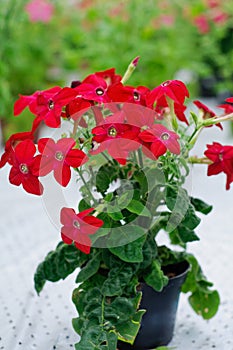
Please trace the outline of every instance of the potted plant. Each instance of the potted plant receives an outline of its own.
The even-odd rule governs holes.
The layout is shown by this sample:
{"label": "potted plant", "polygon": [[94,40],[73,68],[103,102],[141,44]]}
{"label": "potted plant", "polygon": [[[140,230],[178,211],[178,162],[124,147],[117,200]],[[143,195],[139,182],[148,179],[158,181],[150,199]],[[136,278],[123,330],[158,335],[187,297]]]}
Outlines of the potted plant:
{"label": "potted plant", "polygon": [[[64,190],[71,181],[71,168],[74,172],[74,183],[78,182],[78,192],[74,191],[75,207],[65,204],[60,211],[61,235],[62,241],[45,258],[39,265],[35,273],[35,289],[40,294],[46,281],[58,281],[75,272],[77,285],[72,297],[79,316],[73,320],[73,327],[82,339],[74,346],[77,350],[150,349],[168,344],[172,337],[176,310],[180,289],[189,295],[189,302],[194,311],[206,319],[214,317],[219,305],[219,294],[205,277],[195,256],[186,251],[188,243],[199,240],[194,230],[200,223],[198,212],[208,214],[212,207],[200,199],[193,198],[185,187],[185,182],[189,172],[189,164],[198,163],[208,165],[208,176],[223,172],[227,175],[227,190],[232,182],[233,156],[233,146],[224,146],[216,142],[208,145],[204,157],[189,156],[203,128],[215,125],[222,129],[221,122],[233,119],[232,113],[219,117],[200,101],[194,101],[199,110],[197,115],[191,111],[189,119],[184,113],[186,108],[184,103],[189,94],[183,82],[176,80],[167,81],[151,90],[144,86],[131,86],[126,84],[138,62],[138,57],[132,61],[123,77],[116,74],[114,68],[88,75],[83,81],[73,81],[70,87],[55,87],[28,95],[20,95],[14,106],[14,115],[19,115],[27,106],[35,117],[30,131],[14,134],[8,139],[0,163],[0,168],[7,164],[11,167],[8,181],[17,186],[23,185],[24,190],[35,195],[42,195],[44,191],[43,178],[49,174],[53,175],[52,183],[58,183],[60,190]],[[36,136],[42,123],[50,129],[50,137]],[[170,243],[159,245],[157,235],[168,236]],[[59,196],[57,187],[53,196]]]}

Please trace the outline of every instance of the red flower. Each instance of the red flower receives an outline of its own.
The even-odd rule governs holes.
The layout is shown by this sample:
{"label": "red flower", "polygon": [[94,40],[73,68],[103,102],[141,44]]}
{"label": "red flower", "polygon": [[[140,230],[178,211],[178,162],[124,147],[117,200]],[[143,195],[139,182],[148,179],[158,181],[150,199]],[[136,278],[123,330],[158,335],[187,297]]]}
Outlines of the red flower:
{"label": "red flower", "polygon": [[74,147],[75,143],[74,139],[70,138],[63,138],[57,141],[57,144],[52,138],[41,138],[38,143],[38,148],[41,154],[36,157],[36,163],[34,171],[34,174],[38,176],[44,176],[53,171],[56,181],[60,184],[65,187],[69,183],[71,176],[71,172],[70,167],[76,168],[83,164],[87,161],[87,157],[83,151],[76,149],[71,149]]}
{"label": "red flower", "polygon": [[208,166],[208,170],[207,175],[209,176],[218,174],[222,172],[224,172],[227,176],[227,180],[226,187],[227,191],[230,187],[230,183],[233,182],[233,146],[224,146],[219,143],[215,142],[211,145],[207,145],[207,149],[204,153],[206,157],[210,159],[213,163]]}
{"label": "red flower", "polygon": [[[91,152],[91,154],[97,154],[106,150],[107,150],[111,157],[118,161],[120,164],[125,165],[129,154],[129,152],[133,151],[139,148],[140,144],[138,139],[138,135],[140,131],[138,127],[123,123],[117,121],[117,113],[112,117],[106,118],[105,123],[94,128],[93,127],[92,133],[94,136],[93,141],[97,146]],[[119,112],[118,116],[124,118],[123,113]]]}
{"label": "red flower", "polygon": [[[174,132],[169,130],[164,126],[160,124],[157,124],[152,126],[152,128],[143,131],[139,134],[139,138],[145,143],[146,148],[148,148],[156,158],[166,153],[167,149],[171,152],[175,154],[179,154],[180,152],[180,146],[177,140],[178,140],[179,136]],[[143,147],[143,151],[148,155],[148,151]]]}
{"label": "red flower", "polygon": [[75,90],[67,87],[63,88],[57,86],[50,89],[42,91],[38,91],[33,94],[28,96],[20,95],[20,98],[15,102],[14,109],[14,115],[16,116],[20,114],[26,107],[29,107],[30,111],[37,116],[39,122],[43,120],[47,126],[56,128],[60,126],[60,120],[62,113],[63,107],[67,105],[77,94]]}
{"label": "red flower", "polygon": [[103,71],[97,72],[96,71],[95,75],[104,79],[106,82],[108,86],[115,84],[120,82],[122,78],[120,75],[115,74],[115,68],[111,68]]}
{"label": "red flower", "polygon": [[21,132],[11,135],[10,137],[6,142],[5,147],[5,151],[2,155],[0,162],[0,168],[2,168],[7,162],[11,164],[12,164],[11,158],[14,153],[14,146],[20,141],[22,141],[28,139],[33,139],[33,133],[31,132]]}
{"label": "red flower", "polygon": [[85,128],[89,127],[83,117],[84,113],[92,106],[92,103],[89,101],[78,97],[69,102],[69,103],[66,108],[66,117],[69,118],[73,119],[75,121],[79,121],[79,125]]}
{"label": "red flower", "polygon": [[131,86],[124,86],[123,84],[119,83],[114,85],[109,88],[108,94],[111,99],[111,101],[118,102],[127,102],[136,104],[146,106],[146,96],[150,93],[150,89],[144,86],[133,87]]}
{"label": "red flower", "polygon": [[[218,108],[224,109],[224,113],[227,114],[233,113],[233,105],[229,103],[224,104],[218,105]],[[233,97],[232,100],[233,102]]]}
{"label": "red flower", "polygon": [[185,85],[182,81],[176,80],[169,80],[164,82],[160,85],[152,90],[149,94],[147,98],[147,106],[151,108],[153,108],[155,102],[159,100],[162,97],[168,97],[178,104],[183,104],[185,99],[185,97],[189,97],[189,93]]}
{"label": "red flower", "polygon": [[37,91],[31,95],[19,95],[19,99],[14,103],[14,116],[16,116],[22,113],[23,110],[27,107],[29,107],[29,110],[34,114],[36,114],[36,110],[37,102],[36,104],[38,94],[41,92]]}
{"label": "red flower", "polygon": [[58,87],[59,91],[54,93],[53,89],[43,91],[37,95],[37,99],[36,114],[39,120],[43,120],[47,126],[51,127],[56,128],[60,126],[63,107],[64,107],[77,95],[76,90],[68,87],[62,89]]}
{"label": "red flower", "polygon": [[12,150],[11,157],[9,162],[12,166],[9,176],[9,182],[17,186],[22,185],[25,191],[32,194],[39,195],[43,194],[43,185],[39,182],[38,177],[34,175],[33,170],[34,172],[35,159],[34,155],[36,151],[36,148],[32,140],[27,139],[17,144],[14,150]]}
{"label": "red flower", "polygon": [[147,128],[152,126],[157,116],[155,111],[153,110],[137,104],[128,103],[124,103],[122,107],[122,113],[125,117],[125,119],[121,121],[127,123],[125,124],[129,124],[132,126],[136,126],[143,129],[143,128]]}
{"label": "red flower", "polygon": [[[157,100],[156,105],[154,109],[157,114],[157,118],[159,119],[163,119],[166,114],[170,112],[169,106],[165,97],[163,96]],[[182,104],[176,103],[175,101],[174,106],[174,110],[175,114],[180,121],[185,122],[188,126],[188,121],[184,113],[187,107]]]}
{"label": "red flower", "polygon": [[62,208],[60,218],[62,226],[61,231],[62,240],[67,244],[71,244],[74,241],[75,246],[80,250],[86,254],[90,253],[91,244],[91,240],[89,237],[89,235],[93,234],[104,224],[103,221],[93,216],[88,215],[94,210],[94,208],[90,208],[81,212],[77,214],[75,213],[74,209],[70,208]]}
{"label": "red flower", "polygon": [[33,114],[37,115],[38,113],[38,96],[44,95],[47,99],[51,98],[57,93],[62,90],[62,88],[58,86],[54,86],[56,87],[42,91],[37,91],[31,95],[20,95],[19,99],[15,102],[14,107],[14,115],[16,116],[20,114],[27,107],[29,107],[29,109]]}
{"label": "red flower", "polygon": [[85,78],[81,84],[75,88],[77,97],[80,97],[84,99],[101,103],[110,102],[110,100],[107,94],[108,86],[106,81],[101,77],[95,74],[92,74]]}
{"label": "red flower", "polygon": [[[202,111],[203,115],[203,119],[213,118],[216,117],[216,113],[210,109],[204,104],[201,102],[197,100],[196,99],[193,103]],[[215,125],[217,126],[221,129],[223,129],[221,124],[219,123]],[[212,126],[211,124],[210,126]]]}

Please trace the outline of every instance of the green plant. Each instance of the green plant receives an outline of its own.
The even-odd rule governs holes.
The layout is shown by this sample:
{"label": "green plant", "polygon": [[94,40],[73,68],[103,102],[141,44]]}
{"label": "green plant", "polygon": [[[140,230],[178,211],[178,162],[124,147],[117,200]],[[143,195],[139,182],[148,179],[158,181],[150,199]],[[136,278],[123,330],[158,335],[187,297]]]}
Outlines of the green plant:
{"label": "green plant", "polygon": [[[21,95],[14,105],[14,112],[17,117],[27,106],[35,118],[30,131],[14,134],[8,140],[0,162],[0,168],[7,163],[11,166],[9,179],[12,184],[23,187],[26,192],[41,196],[44,190],[43,177],[52,172],[61,190],[71,182],[71,168],[77,176],[80,197],[76,191],[77,207],[62,207],[60,213],[62,242],[40,263],[35,274],[35,288],[39,294],[48,280],[54,282],[65,278],[72,273],[76,273],[77,288],[73,291],[73,300],[79,316],[73,319],[73,327],[82,338],[75,346],[77,350],[116,350],[118,340],[132,344],[138,332],[143,314],[147,311],[140,309],[141,292],[138,287],[143,280],[157,291],[161,291],[168,282],[169,277],[163,272],[163,267],[186,259],[191,266],[182,290],[188,297],[191,307],[205,319],[213,318],[219,306],[219,295],[206,278],[195,256],[187,252],[187,247],[191,242],[200,240],[195,231],[201,220],[198,213],[208,214],[213,208],[202,200],[191,197],[184,185],[189,172],[189,163],[208,164],[208,175],[214,175],[222,171],[227,175],[227,190],[233,180],[232,174],[233,162],[233,146],[224,146],[215,142],[207,147],[204,157],[198,158],[189,155],[201,131],[207,127],[215,125],[222,128],[220,123],[232,119],[232,113],[219,117],[199,101],[195,101],[200,113],[186,117],[184,101],[190,96],[184,83],[177,80],[167,81],[151,90],[145,86],[134,87],[126,84],[138,62],[138,56],[129,66],[124,76],[116,75],[114,68],[88,75],[82,82],[74,81],[71,87],[56,87],[27,96]],[[35,139],[35,133],[43,122],[55,133],[53,137]],[[157,240],[158,234],[168,235],[170,246],[159,245]],[[63,129],[63,125],[69,125],[71,130]],[[50,181],[50,191],[53,185]]]}

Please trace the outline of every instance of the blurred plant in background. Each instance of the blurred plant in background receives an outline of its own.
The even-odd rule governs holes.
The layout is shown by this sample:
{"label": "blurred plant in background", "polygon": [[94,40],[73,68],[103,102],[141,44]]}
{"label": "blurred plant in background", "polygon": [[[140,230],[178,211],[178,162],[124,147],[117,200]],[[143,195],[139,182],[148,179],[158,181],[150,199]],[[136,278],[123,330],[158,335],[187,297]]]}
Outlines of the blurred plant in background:
{"label": "blurred plant in background", "polygon": [[[225,98],[228,91],[233,91],[232,67],[233,63],[233,8],[230,0],[149,0],[127,0],[123,1],[103,0],[70,0],[65,2],[61,0],[5,0],[1,6],[0,21],[0,38],[1,42],[0,53],[0,73],[1,77],[0,88],[1,111],[0,117],[7,126],[6,135],[25,129],[24,118],[18,118],[16,123],[12,123],[11,107],[18,96],[19,91],[26,95],[37,89],[63,84],[77,78],[81,80],[92,71],[104,70],[108,67],[114,67],[119,71],[124,71],[132,57],[140,55],[142,59],[140,68],[130,81],[131,85],[138,85],[141,80],[150,88],[152,83],[159,84],[167,79],[176,78],[182,80],[187,84],[193,96],[200,94],[215,95]],[[199,88],[200,82],[205,84]]]}
{"label": "blurred plant in background", "polygon": [[[45,20],[39,16],[42,4],[52,6],[48,1],[42,0],[30,2],[25,0],[6,0],[1,2],[0,21],[0,89],[0,102],[1,106],[0,113],[0,119],[3,127],[4,137],[5,138],[14,131],[25,129],[25,124],[31,125],[31,120],[23,123],[23,119],[13,119],[12,103],[16,100],[20,91],[26,94],[30,94],[36,87],[42,88],[42,86],[63,82],[63,74],[58,69],[62,66],[61,59],[62,43],[60,33],[60,25],[58,19],[61,14],[60,8],[56,7],[57,14],[54,7],[50,7],[54,12]],[[33,5],[35,14],[37,11],[37,17],[33,17]],[[31,11],[30,15],[30,6],[32,6]]]}

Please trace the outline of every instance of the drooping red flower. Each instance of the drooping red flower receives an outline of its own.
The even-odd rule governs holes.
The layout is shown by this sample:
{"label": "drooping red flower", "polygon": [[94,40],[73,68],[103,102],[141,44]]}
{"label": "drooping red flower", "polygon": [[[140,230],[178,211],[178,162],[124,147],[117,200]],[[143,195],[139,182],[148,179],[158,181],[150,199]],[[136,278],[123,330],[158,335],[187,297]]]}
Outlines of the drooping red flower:
{"label": "drooping red flower", "polygon": [[[208,109],[210,108],[201,102],[197,100],[196,99],[193,103],[200,109],[198,110],[201,110],[203,114],[202,118],[205,119],[214,118],[216,117],[216,113],[210,109]],[[219,123],[214,125],[218,126],[222,131],[223,128],[221,124],[222,123]],[[211,124],[210,126],[212,126]]]}
{"label": "drooping red flower", "polygon": [[[157,125],[154,125],[149,129],[143,131],[139,134],[139,138],[145,143],[146,148],[150,150],[150,151],[154,156],[156,158],[166,153],[167,150],[175,154],[179,154],[180,152],[180,146],[178,141],[179,137],[176,133],[170,130],[169,130],[164,126],[160,124],[155,124]],[[143,146],[143,150],[146,155],[148,155],[147,149],[146,151]]]}
{"label": "drooping red flower", "polygon": [[[225,103],[225,104],[218,105],[217,107],[223,109],[224,109],[224,113],[227,114],[233,113],[233,104],[229,103]],[[232,100],[233,102],[233,97]]]}
{"label": "drooping red flower", "polygon": [[61,235],[62,239],[66,244],[70,244],[74,243],[77,248],[86,254],[90,253],[91,244],[91,240],[89,236],[93,234],[104,224],[102,220],[93,216],[89,215],[95,208],[90,208],[81,212],[77,214],[72,208],[61,208],[60,220],[62,225],[61,231]]}
{"label": "drooping red flower", "polygon": [[223,172],[227,175],[226,189],[228,190],[230,187],[230,183],[233,182],[233,146],[224,146],[219,143],[215,142],[214,141],[212,145],[207,145],[207,149],[204,153],[206,157],[210,159],[213,163],[209,165],[208,164],[208,169],[207,176],[216,175],[220,173]]}
{"label": "drooping red flower", "polygon": [[38,176],[34,175],[35,158],[34,156],[36,152],[36,148],[32,140],[27,139],[27,140],[22,141],[18,144],[16,146],[12,151],[11,156],[9,162],[12,166],[9,176],[9,182],[17,186],[22,185],[25,191],[32,194],[39,195],[43,194],[43,187],[39,180],[38,181]]}
{"label": "drooping red flower", "polygon": [[97,154],[107,150],[110,156],[119,162],[120,164],[125,165],[127,159],[130,152],[135,150],[139,148],[140,146],[138,135],[140,131],[139,127],[120,122],[124,116],[120,111],[118,114],[107,118],[103,124],[96,127],[92,129],[92,134],[94,135],[93,140],[95,144],[94,148],[91,152],[91,154]]}
{"label": "drooping red flower", "polygon": [[72,138],[63,138],[57,141],[57,144],[52,138],[43,138],[38,141],[38,149],[41,154],[36,157],[36,162],[34,170],[34,174],[38,176],[45,176],[52,171],[57,182],[63,186],[67,186],[70,180],[71,176],[71,172],[70,167],[76,168],[85,163],[88,159],[86,155],[83,151],[76,149],[72,149],[75,145],[75,140]]}
{"label": "drooping red flower", "polygon": [[168,97],[176,103],[181,104],[183,104],[186,97],[189,97],[189,93],[185,85],[182,81],[176,80],[169,80],[164,82],[150,92],[146,98],[147,102],[147,106],[152,109],[154,105],[156,101],[157,101],[162,97]]}

